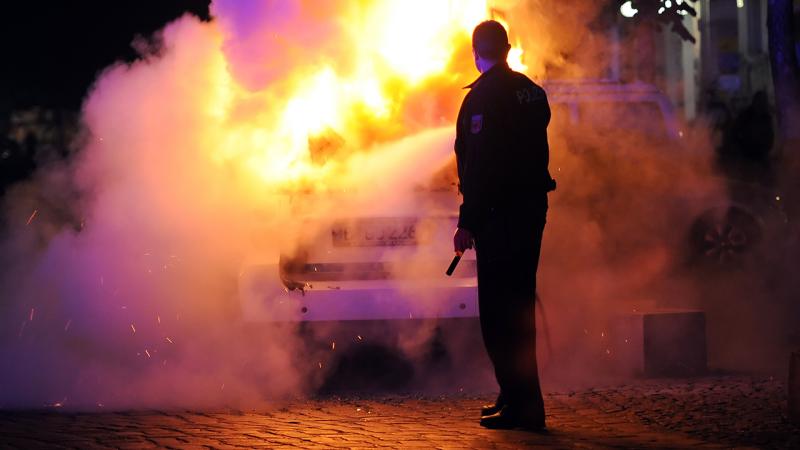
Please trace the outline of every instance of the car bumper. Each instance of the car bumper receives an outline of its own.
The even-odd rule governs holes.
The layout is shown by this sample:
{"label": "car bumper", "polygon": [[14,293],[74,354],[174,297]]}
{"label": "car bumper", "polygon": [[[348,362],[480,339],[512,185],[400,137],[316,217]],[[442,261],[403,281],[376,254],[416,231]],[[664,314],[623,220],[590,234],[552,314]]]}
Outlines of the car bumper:
{"label": "car bumper", "polygon": [[288,291],[279,280],[277,267],[261,266],[242,273],[239,292],[242,305],[243,317],[246,322],[382,320],[478,317],[477,296],[477,286],[475,278],[444,278],[440,280],[379,280],[319,282],[301,289]]}

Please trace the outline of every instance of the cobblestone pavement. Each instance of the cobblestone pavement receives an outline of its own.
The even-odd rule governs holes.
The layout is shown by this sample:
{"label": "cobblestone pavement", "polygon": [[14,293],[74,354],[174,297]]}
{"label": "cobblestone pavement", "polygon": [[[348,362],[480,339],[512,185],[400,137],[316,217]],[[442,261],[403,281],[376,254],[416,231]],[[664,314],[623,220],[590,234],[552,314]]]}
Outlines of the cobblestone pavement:
{"label": "cobblestone pavement", "polygon": [[683,380],[642,381],[623,386],[548,394],[546,398],[549,431],[545,434],[481,429],[477,422],[477,411],[493,394],[454,394],[441,396],[385,395],[332,397],[292,402],[268,411],[216,411],[212,412],[162,411],[80,413],[57,411],[0,411],[0,448],[140,448],[160,447],[183,448],[478,448],[483,449],[550,448],[800,448],[800,429],[789,424],[785,417],[785,383],[780,380],[739,376],[728,376]]}

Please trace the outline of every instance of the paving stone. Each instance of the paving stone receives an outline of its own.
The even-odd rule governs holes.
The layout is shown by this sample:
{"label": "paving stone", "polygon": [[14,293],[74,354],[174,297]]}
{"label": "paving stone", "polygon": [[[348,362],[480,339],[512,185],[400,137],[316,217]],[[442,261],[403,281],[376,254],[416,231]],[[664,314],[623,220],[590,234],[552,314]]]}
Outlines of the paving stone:
{"label": "paving stone", "polygon": [[495,393],[428,396],[395,394],[312,399],[299,401],[259,413],[232,411],[163,412],[141,411],[121,414],[109,412],[95,414],[41,411],[0,411],[0,448],[212,448],[429,448],[452,449],[472,448],[501,449],[532,448],[800,448],[800,428],[790,423],[786,414],[787,384],[780,379],[728,376],[675,380],[643,380],[627,384],[545,395],[549,432],[545,434],[482,429],[477,423],[479,407],[494,398]]}

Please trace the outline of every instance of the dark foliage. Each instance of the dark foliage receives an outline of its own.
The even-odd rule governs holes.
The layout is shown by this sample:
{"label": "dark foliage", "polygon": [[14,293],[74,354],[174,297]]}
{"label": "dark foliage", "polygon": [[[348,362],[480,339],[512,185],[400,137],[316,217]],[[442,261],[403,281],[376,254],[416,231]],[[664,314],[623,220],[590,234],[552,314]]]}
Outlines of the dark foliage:
{"label": "dark foliage", "polygon": [[[679,3],[677,0],[672,0],[668,3],[661,0],[630,0],[634,9],[638,10],[637,17],[640,20],[670,26],[672,31],[676,33],[682,38],[690,42],[695,43],[696,41],[694,37],[684,25],[683,20],[684,15],[697,16],[697,12],[695,8],[689,4],[689,1],[695,2],[697,0],[684,0]],[[619,0],[620,5],[627,0]]]}

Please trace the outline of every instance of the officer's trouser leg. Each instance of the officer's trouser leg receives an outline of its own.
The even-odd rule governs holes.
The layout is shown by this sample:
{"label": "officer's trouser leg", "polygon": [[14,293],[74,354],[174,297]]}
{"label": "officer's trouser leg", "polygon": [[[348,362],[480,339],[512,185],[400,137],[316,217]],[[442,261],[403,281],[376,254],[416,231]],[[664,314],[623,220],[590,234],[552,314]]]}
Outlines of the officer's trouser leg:
{"label": "officer's trouser leg", "polygon": [[[486,348],[493,365],[501,392],[508,405],[532,416],[544,417],[544,409],[536,359],[535,303],[536,277],[544,220],[544,214],[540,219],[520,221],[489,227],[476,237],[478,265],[479,307],[481,328]],[[503,237],[492,236],[486,233],[506,233]],[[512,248],[508,248],[507,242],[513,243]]]}

